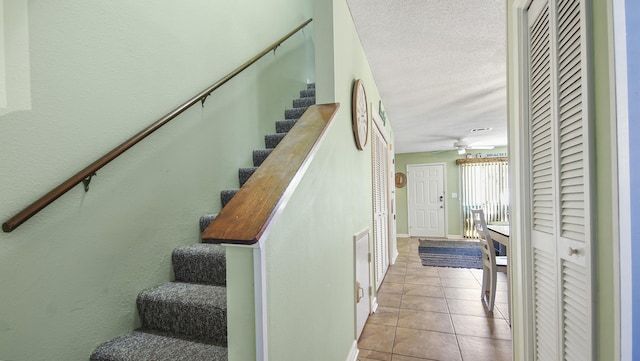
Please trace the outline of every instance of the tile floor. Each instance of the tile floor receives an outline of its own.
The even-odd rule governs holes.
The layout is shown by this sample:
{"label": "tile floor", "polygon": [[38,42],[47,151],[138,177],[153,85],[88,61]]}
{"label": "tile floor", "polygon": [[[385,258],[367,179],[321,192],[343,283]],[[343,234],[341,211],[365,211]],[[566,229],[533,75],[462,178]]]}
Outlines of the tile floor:
{"label": "tile floor", "polygon": [[359,351],[358,361],[461,361],[496,361],[511,360],[511,330],[506,319],[508,308],[506,274],[499,274],[494,312],[488,312],[480,298],[482,270],[434,267],[423,267],[418,256],[418,239],[398,238],[399,256],[395,264],[390,267],[378,293],[378,308],[375,314],[370,315],[358,343]]}

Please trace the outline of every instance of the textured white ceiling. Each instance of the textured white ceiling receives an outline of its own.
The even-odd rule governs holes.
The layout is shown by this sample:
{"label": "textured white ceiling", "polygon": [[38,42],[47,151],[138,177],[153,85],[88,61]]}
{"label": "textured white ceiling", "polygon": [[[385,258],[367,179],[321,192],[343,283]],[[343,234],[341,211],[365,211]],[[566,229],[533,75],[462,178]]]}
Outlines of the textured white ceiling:
{"label": "textured white ceiling", "polygon": [[[383,101],[383,105],[394,131],[397,153],[402,153],[453,149],[453,143],[459,139],[468,144],[498,146],[507,144],[506,98],[506,13],[505,0],[347,0],[360,38]],[[493,128],[488,132],[470,133],[471,128]]]}

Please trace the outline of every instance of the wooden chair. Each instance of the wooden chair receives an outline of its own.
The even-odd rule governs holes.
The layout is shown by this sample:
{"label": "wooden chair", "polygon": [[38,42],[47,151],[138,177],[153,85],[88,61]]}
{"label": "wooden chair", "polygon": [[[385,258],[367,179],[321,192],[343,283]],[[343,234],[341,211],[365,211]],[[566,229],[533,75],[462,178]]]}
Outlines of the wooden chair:
{"label": "wooden chair", "polygon": [[497,272],[507,272],[507,256],[496,256],[495,248],[487,226],[483,210],[478,210],[472,210],[473,221],[475,230],[476,230],[481,243],[483,263],[483,278],[481,294],[481,298],[486,304],[489,311],[493,311],[495,300],[497,281]]}

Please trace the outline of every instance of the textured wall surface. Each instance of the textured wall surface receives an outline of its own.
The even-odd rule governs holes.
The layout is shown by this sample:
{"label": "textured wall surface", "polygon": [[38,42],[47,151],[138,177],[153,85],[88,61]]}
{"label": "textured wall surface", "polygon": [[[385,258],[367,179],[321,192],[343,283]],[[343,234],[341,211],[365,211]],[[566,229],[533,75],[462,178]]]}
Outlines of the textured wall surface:
{"label": "textured wall surface", "polygon": [[[198,104],[97,173],[87,194],[79,185],[12,233],[0,233],[0,360],[85,360],[96,345],[140,325],[134,303],[138,291],[171,280],[170,251],[178,245],[198,242],[198,216],[219,211],[219,190],[237,187],[237,168],[251,165],[251,150],[264,147],[263,139],[308,81],[314,79],[312,27],[300,33],[207,99],[204,109]],[[144,127],[223,76],[313,15],[310,1],[295,0],[226,2],[222,1],[126,1],[90,2],[76,1],[27,2],[30,96],[31,107],[4,109],[0,118],[0,220],[4,220]],[[4,17],[21,0],[3,0]],[[6,34],[24,25],[2,19]]]}
{"label": "textured wall surface", "polygon": [[[344,1],[316,2],[317,27],[324,30],[316,33],[316,65],[325,76],[319,77],[316,84],[320,102],[339,102],[341,106],[305,176],[275,225],[266,243],[268,287],[269,360],[293,361],[301,359],[313,361],[346,360],[355,341],[355,298],[354,291],[355,275],[353,235],[372,226],[371,141],[362,152],[356,149],[351,123],[351,90],[355,79],[363,79],[369,102],[377,103],[379,99],[378,91]],[[330,53],[320,49],[333,49]]]}

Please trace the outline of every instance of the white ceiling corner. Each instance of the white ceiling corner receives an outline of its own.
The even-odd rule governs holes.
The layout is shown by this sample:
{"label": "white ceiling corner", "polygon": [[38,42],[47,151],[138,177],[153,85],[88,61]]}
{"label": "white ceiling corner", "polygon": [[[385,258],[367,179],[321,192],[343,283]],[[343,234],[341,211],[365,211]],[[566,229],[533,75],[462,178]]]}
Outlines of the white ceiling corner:
{"label": "white ceiling corner", "polygon": [[[507,144],[506,75],[506,9],[504,0],[458,0],[454,1],[436,0],[412,0],[400,1],[378,0],[347,0],[359,36],[370,65],[386,111],[394,131],[396,152],[403,153],[454,149],[453,144],[458,138],[469,145],[482,145],[503,146]],[[493,128],[488,132],[470,133],[471,128]]]}

